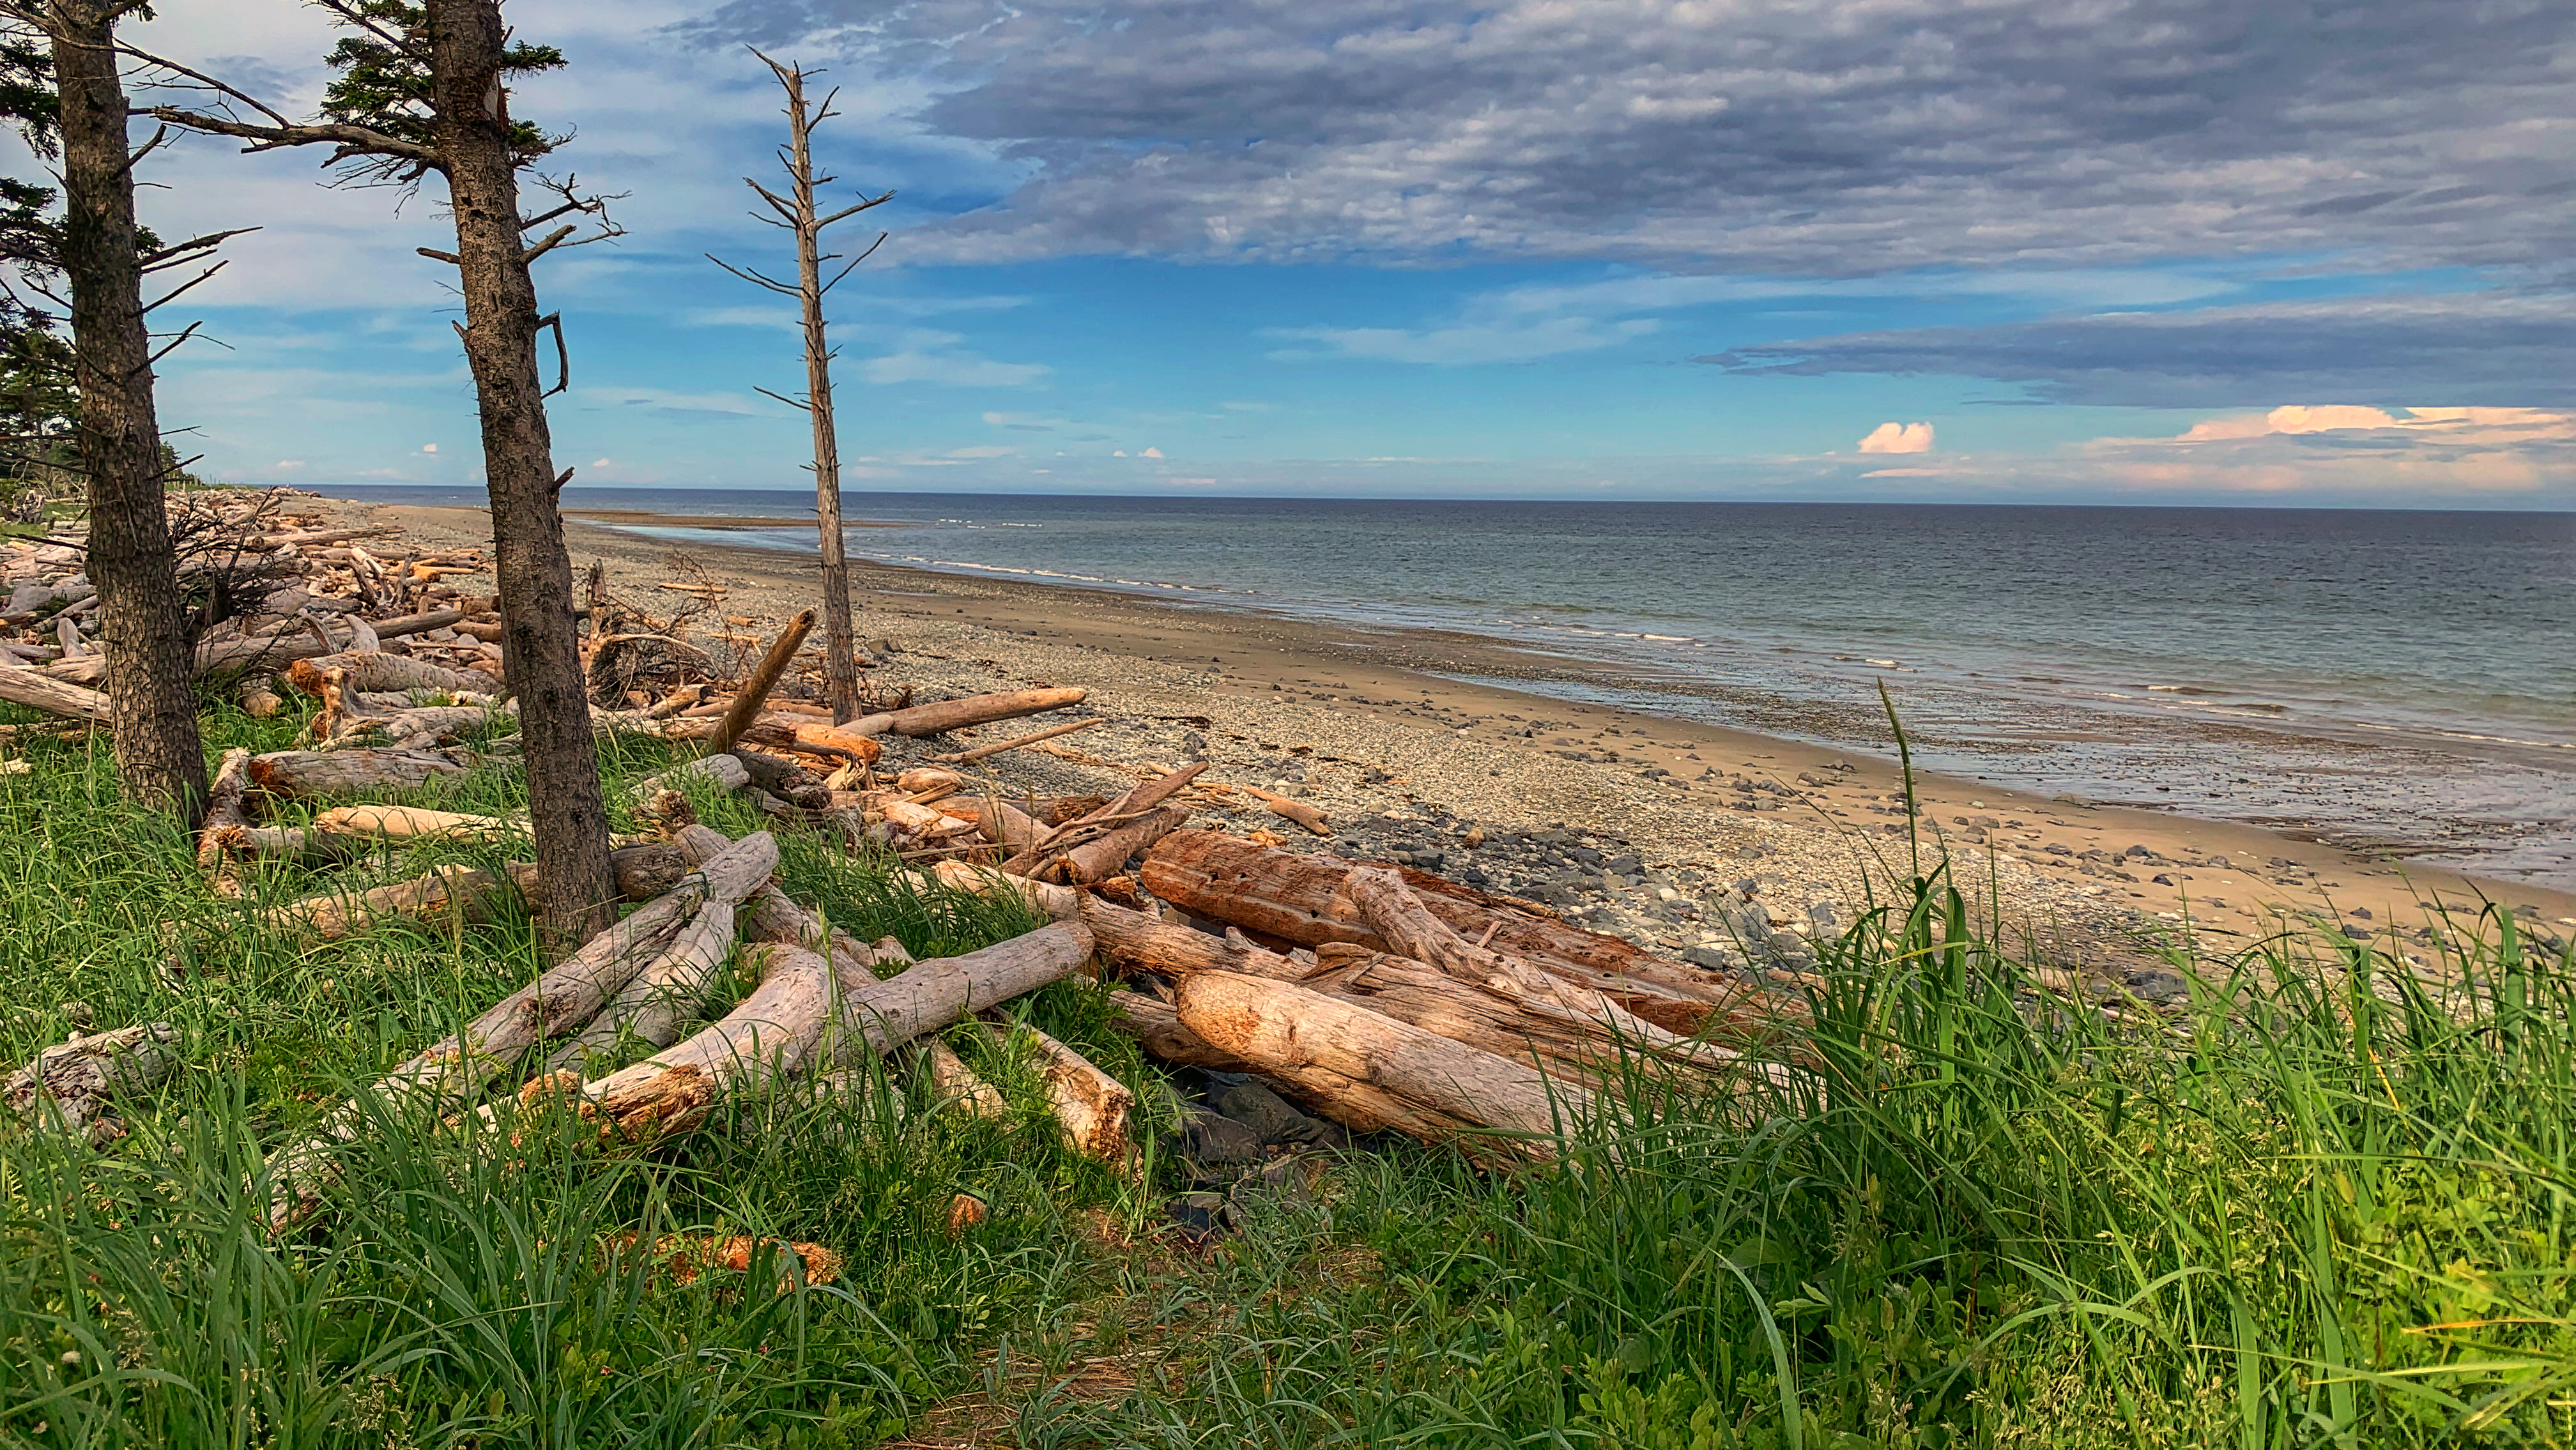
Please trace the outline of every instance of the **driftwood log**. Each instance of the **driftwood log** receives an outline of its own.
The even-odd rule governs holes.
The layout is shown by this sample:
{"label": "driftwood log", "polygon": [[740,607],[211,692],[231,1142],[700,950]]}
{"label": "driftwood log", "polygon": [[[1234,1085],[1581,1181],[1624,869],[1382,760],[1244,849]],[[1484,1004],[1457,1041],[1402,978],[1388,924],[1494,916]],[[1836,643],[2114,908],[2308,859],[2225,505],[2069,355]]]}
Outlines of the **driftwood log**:
{"label": "driftwood log", "polygon": [[[110,719],[106,694],[68,682],[58,675],[11,665],[0,667],[0,699],[57,715],[94,724],[105,724]],[[103,678],[103,667],[93,678]]]}
{"label": "driftwood log", "polygon": [[0,1085],[0,1102],[31,1127],[49,1127],[83,1135],[92,1145],[102,1145],[125,1136],[126,1128],[113,1109],[118,1098],[148,1090],[173,1074],[179,1062],[171,1046],[179,1036],[174,1028],[158,1022],[73,1038],[44,1050]]}
{"label": "driftwood log", "polygon": [[199,829],[196,861],[217,896],[236,897],[242,894],[238,864],[247,854],[250,825],[246,804],[251,753],[248,749],[231,749],[222,758],[209,791],[205,815]]}
{"label": "driftwood log", "polygon": [[1054,1037],[1024,1023],[1014,1031],[986,1023],[987,1036],[1007,1052],[1015,1043],[1026,1043],[1036,1056],[1042,1090],[1068,1147],[1083,1156],[1117,1165],[1131,1163],[1136,1151],[1128,1126],[1136,1102],[1133,1093],[1111,1076]]}
{"label": "driftwood log", "polygon": [[[253,639],[211,642],[199,648],[196,669],[200,675],[261,667],[268,668],[337,653],[341,646],[313,638],[300,630]],[[381,641],[459,624],[466,617],[462,610],[446,609],[371,623],[371,628]],[[45,672],[54,678],[77,685],[97,685],[105,680],[105,657],[93,655],[59,662]],[[485,689],[492,683],[488,676],[479,676]]]}
{"label": "driftwood log", "polygon": [[1179,1022],[1211,1046],[1295,1086],[1336,1120],[1362,1130],[1395,1129],[1428,1140],[1456,1139],[1473,1156],[1490,1159],[1555,1156],[1555,1136],[1599,1110],[1591,1093],[1578,1086],[1552,1080],[1532,1066],[1461,1044],[1361,1006],[1286,982],[1210,972],[1180,984],[1174,1003]]}
{"label": "driftwood log", "polygon": [[262,911],[258,919],[272,928],[288,930],[324,942],[339,941],[400,919],[435,928],[485,921],[500,881],[487,871],[454,864],[413,879],[361,892],[340,891],[314,896]]}
{"label": "driftwood log", "polygon": [[1100,716],[1066,723],[1011,739],[962,751],[932,757],[933,762],[944,765],[960,765],[973,763],[1006,752],[1026,747],[1106,723]]}
{"label": "driftwood log", "polygon": [[321,696],[326,676],[336,669],[342,689],[364,691],[394,691],[427,690],[485,692],[493,688],[495,678],[482,672],[451,669],[407,656],[376,650],[355,650],[293,661],[282,675],[288,685],[308,695]]}
{"label": "driftwood log", "polygon": [[383,749],[351,749],[330,751],[283,751],[254,756],[249,765],[250,782],[269,794],[287,798],[320,798],[415,790],[436,779],[463,775],[466,769],[446,754],[427,751]]}
{"label": "driftwood log", "polygon": [[[1460,895],[1466,889],[1420,873],[1400,872],[1430,915],[1461,937],[1607,995],[1628,1011],[1671,1032],[1692,1035],[1714,1029],[1736,1036],[1756,1035],[1803,1020],[1802,1004],[1772,997],[1744,984],[1709,977],[1684,964],[1663,959],[1616,938],[1583,931],[1566,923]],[[1139,879],[1156,897],[1203,917],[1239,926],[1256,937],[1312,949],[1334,941],[1388,952],[1398,949],[1368,924],[1347,889],[1353,863],[1325,854],[1302,855],[1213,832],[1184,830],[1163,838],[1143,861]]]}
{"label": "driftwood log", "polygon": [[1084,702],[1088,692],[1080,688],[1048,688],[989,693],[859,717],[838,728],[850,735],[894,735],[915,738],[1065,708]]}
{"label": "driftwood log", "polygon": [[[707,862],[670,894],[636,911],[433,1047],[398,1066],[374,1084],[370,1095],[387,1107],[415,1104],[444,1114],[478,1093],[537,1047],[585,1026],[617,992],[670,948],[709,901],[738,902],[766,884],[778,858],[775,838],[758,832]],[[315,1136],[271,1156],[269,1223],[282,1230],[312,1212],[331,1179],[330,1156],[335,1145],[355,1138],[365,1120],[366,1107],[353,1099],[330,1115]]]}

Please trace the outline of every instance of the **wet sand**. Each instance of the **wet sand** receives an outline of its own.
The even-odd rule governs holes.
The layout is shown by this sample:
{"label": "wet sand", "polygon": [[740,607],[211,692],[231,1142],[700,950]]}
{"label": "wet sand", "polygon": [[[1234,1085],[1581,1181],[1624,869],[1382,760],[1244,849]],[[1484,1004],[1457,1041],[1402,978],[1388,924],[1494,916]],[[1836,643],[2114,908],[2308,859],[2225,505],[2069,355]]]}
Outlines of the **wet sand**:
{"label": "wet sand", "polygon": [[[1652,861],[1763,878],[1779,896],[1858,901],[1873,869],[1909,867],[1903,776],[1891,754],[1832,748],[1465,681],[1550,677],[1568,662],[1478,636],[1321,623],[1185,607],[1119,593],[862,564],[852,566],[860,637],[885,636],[905,651],[889,674],[931,695],[1029,684],[1085,685],[1115,725],[1067,738],[1051,760],[1130,774],[1172,759],[1194,735],[1226,779],[1269,787],[1283,780],[1333,815],[1442,810],[1505,830],[1563,826],[1619,833]],[[2470,916],[2493,901],[2562,936],[2576,920],[2576,894],[2413,864],[2254,826],[2040,795],[1918,770],[1914,783],[1922,847],[1944,845],[1976,894],[1999,896],[2008,915],[2101,937],[2188,925],[2211,955],[2289,926],[2318,925],[2387,943],[2392,926],[2416,941],[2429,904]],[[618,524],[705,528],[751,522],[590,510],[567,523],[576,566],[607,560],[615,592],[655,613],[676,611],[674,554],[686,554],[727,588],[719,614],[761,632],[813,601],[814,561],[751,546],[671,545],[586,520],[614,512]],[[344,504],[430,544],[489,539],[481,510]]]}

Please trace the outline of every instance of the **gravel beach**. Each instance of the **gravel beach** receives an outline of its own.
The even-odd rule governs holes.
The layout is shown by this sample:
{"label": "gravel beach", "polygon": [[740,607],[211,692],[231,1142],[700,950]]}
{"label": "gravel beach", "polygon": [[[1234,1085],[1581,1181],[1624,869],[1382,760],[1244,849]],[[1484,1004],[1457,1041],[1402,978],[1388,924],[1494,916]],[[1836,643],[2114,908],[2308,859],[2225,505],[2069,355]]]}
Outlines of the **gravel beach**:
{"label": "gravel beach", "polygon": [[[1109,592],[859,564],[853,568],[858,636],[894,646],[871,680],[927,699],[1029,685],[1081,685],[1102,725],[977,766],[1007,794],[1109,793],[1193,757],[1212,762],[1207,778],[1301,798],[1328,815],[1335,834],[1317,839],[1240,794],[1214,796],[1199,824],[1426,868],[1478,887],[1544,901],[1589,926],[1716,969],[1793,968],[1808,960],[1804,938],[1836,930],[1945,848],[1971,901],[2042,942],[2060,963],[2149,997],[2183,990],[2147,946],[2177,940],[2214,959],[2272,931],[2307,926],[2420,954],[2446,908],[2460,921],[2491,901],[2512,909],[2543,942],[2576,929],[2576,895],[2387,861],[2256,827],[2021,793],[1918,772],[1909,832],[1903,775],[1893,759],[1566,701],[1454,678],[1511,679],[1563,664],[1475,636],[1366,628],[1185,607]],[[696,636],[762,636],[814,599],[813,560],[777,551],[696,543],[681,547],[576,517],[566,523],[576,568],[604,562],[612,593],[654,615],[674,614],[687,596],[660,586],[710,579],[724,591],[691,625]],[[488,517],[474,509],[331,502],[343,520],[399,529],[395,549],[488,543]],[[902,764],[975,741],[889,741],[888,760]],[[984,742],[1022,733],[1051,719],[984,727]]]}

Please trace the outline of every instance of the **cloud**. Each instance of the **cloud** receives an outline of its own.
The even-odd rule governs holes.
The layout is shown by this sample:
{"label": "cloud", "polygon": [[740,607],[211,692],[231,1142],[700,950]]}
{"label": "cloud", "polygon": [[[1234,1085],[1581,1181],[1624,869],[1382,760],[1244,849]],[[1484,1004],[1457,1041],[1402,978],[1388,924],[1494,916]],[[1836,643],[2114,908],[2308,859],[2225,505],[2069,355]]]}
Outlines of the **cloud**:
{"label": "cloud", "polygon": [[604,457],[595,459],[591,467],[596,468],[607,468],[611,466],[611,459]]}
{"label": "cloud", "polygon": [[1166,456],[1158,447],[1147,447],[1138,456],[1142,458],[1160,460]]}
{"label": "cloud", "polygon": [[2576,293],[2494,290],[2470,293],[2262,303],[2157,313],[2113,312],[1980,327],[1946,327],[1850,334],[1743,347],[1694,359],[1735,372],[1760,375],[1953,374],[2023,384],[2053,402],[2205,408],[2242,406],[2251,398],[2336,396],[2365,407],[2403,406],[2436,379],[2444,390],[2514,406],[2549,407],[2576,404],[2576,328],[2568,324]]}
{"label": "cloud", "polygon": [[307,467],[305,460],[297,459],[282,459],[272,465],[272,471],[279,472],[292,472],[301,470]]}
{"label": "cloud", "polygon": [[1867,471],[1858,476],[1867,479],[1890,478],[1937,477],[1947,476],[1951,470],[1937,468],[1890,468]]}
{"label": "cloud", "polygon": [[750,395],[713,392],[688,392],[648,386],[607,384],[575,387],[571,393],[581,411],[593,411],[635,409],[649,417],[687,421],[767,417],[779,411],[779,406]]}
{"label": "cloud", "polygon": [[2390,411],[2368,405],[2287,405],[2265,412],[2201,420],[2173,438],[2098,438],[2080,448],[2075,464],[2113,483],[2138,490],[2186,487],[2209,491],[2269,494],[2320,494],[2450,500],[2500,496],[2564,494],[2576,476],[2576,412],[2472,406],[2421,406]]}
{"label": "cloud", "polygon": [[1930,452],[1934,445],[1934,427],[1929,422],[1901,423],[1892,421],[1881,423],[1859,442],[1858,449],[1863,454],[1913,454]]}
{"label": "cloud", "polygon": [[860,373],[870,383],[881,385],[916,383],[971,387],[1023,387],[1037,384],[1053,371],[1045,364],[1000,362],[964,348],[961,334],[913,328],[905,333],[897,352],[863,360]]}
{"label": "cloud", "polygon": [[1017,188],[915,240],[911,255],[977,261],[1092,252],[1334,261],[1365,253],[1604,257],[1817,276],[1932,266],[2119,264],[2192,247],[2233,256],[2358,249],[2397,266],[2549,264],[2576,242],[2563,162],[2575,74],[2565,66],[2566,21],[2547,0],[2451,8],[2440,27],[2403,27],[2353,7],[2247,6],[2236,0],[2103,0],[2074,12],[2052,0],[1789,0],[1759,7],[1704,0],[1411,0],[1201,0],[733,0],[678,32],[711,48],[774,40],[920,96],[919,133],[1019,168]]}
{"label": "cloud", "polygon": [[434,442],[423,444],[419,451],[424,454],[433,455],[439,453],[439,445]]}

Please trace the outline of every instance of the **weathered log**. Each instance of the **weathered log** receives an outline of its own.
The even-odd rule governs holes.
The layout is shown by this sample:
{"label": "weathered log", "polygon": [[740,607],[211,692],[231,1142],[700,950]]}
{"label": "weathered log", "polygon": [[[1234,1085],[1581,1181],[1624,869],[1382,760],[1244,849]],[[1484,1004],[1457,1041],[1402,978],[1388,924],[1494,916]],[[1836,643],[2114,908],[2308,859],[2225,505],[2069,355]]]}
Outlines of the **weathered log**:
{"label": "weathered log", "polygon": [[847,728],[821,723],[796,723],[789,727],[795,747],[834,755],[871,765],[882,757],[883,745],[873,737],[851,733]]}
{"label": "weathered log", "polygon": [[0,1085],[0,1102],[31,1127],[48,1127],[81,1134],[95,1147],[124,1137],[127,1130],[113,1108],[120,1097],[148,1090],[175,1073],[179,1061],[169,1045],[178,1040],[176,1029],[156,1022],[73,1038],[44,1050]]}
{"label": "weathered log", "polygon": [[247,828],[235,838],[235,847],[241,860],[275,860],[310,868],[344,864],[364,856],[372,843],[367,838],[334,836],[297,827],[256,826]]}
{"label": "weathered log", "polygon": [[392,749],[419,749],[451,742],[464,733],[490,725],[494,718],[493,711],[481,706],[424,706],[400,710],[388,715],[350,719],[336,726],[322,742],[322,749],[342,748],[370,739],[381,739]]}
{"label": "weathered log", "polygon": [[1560,1080],[1592,1086],[1623,1070],[1667,1074],[1677,1065],[1706,1070],[1708,1057],[1726,1050],[1698,1043],[1683,1064],[1653,1052],[1647,1043],[1626,1040],[1566,1013],[1533,1011],[1514,999],[1464,982],[1426,963],[1338,943],[1318,948],[1322,969],[1299,980],[1304,988],[1350,1001],[1448,1039],[1533,1066]]}
{"label": "weathered log", "polygon": [[[1078,925],[1058,924],[960,957],[925,961],[890,979],[838,973],[820,957],[798,948],[775,947],[761,986],[723,1021],[649,1060],[582,1088],[586,1112],[620,1137],[648,1138],[691,1129],[728,1093],[825,1063],[844,1064],[884,1053],[983,1009],[1068,976],[1090,957],[1090,938]],[[838,1041],[825,1042],[826,1023],[839,1022]]]}
{"label": "weathered log", "polygon": [[1020,737],[963,751],[930,757],[935,764],[958,765],[970,764],[1008,751],[1023,748],[1105,723],[1104,717],[1095,717],[1061,724]]}
{"label": "weathered log", "polygon": [[[709,860],[671,893],[633,913],[436,1045],[393,1069],[373,1085],[370,1093],[390,1106],[416,1102],[443,1113],[473,1096],[540,1044],[581,1028],[594,1017],[614,994],[669,947],[709,901],[737,902],[766,885],[777,860],[776,841],[759,832]],[[358,1134],[365,1109],[352,1099],[327,1118],[316,1135],[270,1158],[270,1224],[282,1230],[312,1212],[330,1181],[330,1149]]]}
{"label": "weathered log", "polygon": [[[1457,1139],[1471,1155],[1552,1157],[1557,1135],[1598,1111],[1592,1094],[1572,1084],[1553,1081],[1532,1066],[1468,1047],[1344,1000],[1279,981],[1211,972],[1180,984],[1175,1005],[1181,1023],[1211,1045],[1254,1064],[1259,1071],[1289,1080],[1328,1107],[1351,1100],[1360,1119],[1387,1119],[1385,1125],[1431,1141]],[[1375,1088],[1375,1094],[1352,1094],[1352,1088]]]}
{"label": "weathered log", "polygon": [[1168,1063],[1226,1072],[1253,1073],[1253,1064],[1213,1046],[1182,1024],[1173,1005],[1141,993],[1120,989],[1110,992],[1111,1023],[1136,1041],[1149,1055]]}
{"label": "weathered log", "polygon": [[1128,1125],[1136,1101],[1131,1090],[1054,1037],[1024,1023],[1013,1033],[988,1023],[985,1028],[988,1038],[1007,1051],[1016,1042],[1027,1042],[1037,1055],[1043,1091],[1068,1147],[1080,1155],[1102,1162],[1128,1165],[1136,1156]]}
{"label": "weathered log", "polygon": [[1188,822],[1190,812],[1184,808],[1165,807],[1115,829],[1093,841],[1050,855],[1033,874],[1043,879],[1049,875],[1077,884],[1096,882],[1118,873],[1129,859]]}
{"label": "weathered log", "polygon": [[454,670],[406,655],[397,655],[378,650],[356,650],[297,660],[288,665],[282,676],[288,685],[306,694],[320,696],[325,677],[332,670],[344,671],[340,682],[345,689],[364,691],[442,690],[488,692],[495,683],[490,675],[477,671]]}
{"label": "weathered log", "polygon": [[1034,847],[1048,828],[1010,804],[995,798],[987,798],[975,804],[977,827],[988,840],[1008,850],[1021,851]]}
{"label": "weathered log", "polygon": [[[60,669],[47,673],[13,665],[0,665],[0,699],[49,713],[94,724],[105,724],[110,720],[106,694],[66,682]],[[103,666],[91,677],[104,679]]]}
{"label": "weathered log", "polygon": [[465,774],[464,767],[446,755],[428,751],[381,749],[353,749],[329,751],[281,751],[254,756],[248,768],[251,782],[267,793],[288,798],[311,798],[415,790],[436,779]]}
{"label": "weathered log", "polygon": [[1264,805],[1271,813],[1291,821],[1317,836],[1330,837],[1333,829],[1323,813],[1304,803],[1260,788],[1246,786],[1242,789]]}
{"label": "weathered log", "polygon": [[710,978],[733,949],[736,933],[735,903],[711,900],[662,954],[631,978],[593,1019],[550,1055],[543,1070],[582,1069],[629,1039],[657,1050],[668,1047],[681,1038],[683,1025],[697,1013]]}
{"label": "weathered log", "polygon": [[915,1060],[938,1105],[958,1107],[972,1117],[1006,1121],[1012,1112],[1004,1095],[970,1068],[938,1037],[927,1037],[915,1045]]}
{"label": "weathered log", "polygon": [[1207,762],[1196,762],[1130,788],[1126,793],[1054,828],[1036,843],[1002,863],[1004,872],[1040,876],[1040,863],[1060,848],[1069,848],[1077,834],[1112,822],[1124,823],[1144,816],[1178,793],[1207,768]]}
{"label": "weathered log", "polygon": [[358,893],[337,892],[308,898],[262,911],[257,918],[272,928],[290,930],[325,942],[341,940],[400,918],[428,926],[475,923],[485,920],[499,880],[487,871],[450,864],[421,877]]}
{"label": "weathered log", "polygon": [[638,799],[649,799],[664,789],[676,789],[689,780],[703,780],[724,791],[740,790],[751,783],[751,775],[743,760],[731,753],[698,757],[638,783],[636,790]]}
{"label": "weathered log", "polygon": [[[1667,961],[1625,942],[1549,919],[1438,893],[1438,879],[1409,874],[1404,882],[1420,891],[1423,907],[1453,931],[1564,979],[1599,990],[1633,1013],[1672,1032],[1695,1035],[1714,1024],[1733,1035],[1757,1034],[1804,1020],[1801,1004],[1771,998],[1742,984],[1705,978],[1684,964]],[[1144,861],[1140,879],[1153,895],[1202,917],[1228,922],[1260,936],[1308,948],[1339,941],[1388,952],[1395,948],[1367,924],[1346,889],[1352,863],[1327,854],[1302,855],[1209,831],[1178,831],[1160,841]]]}
{"label": "weathered log", "polygon": [[731,750],[758,716],[764,701],[778,682],[815,623],[815,610],[804,610],[789,621],[730,704],[710,738],[706,754],[722,753]]}
{"label": "weathered log", "polygon": [[[293,633],[281,633],[254,639],[212,642],[198,649],[196,671],[202,675],[255,667],[271,667],[337,653],[341,647],[326,640],[317,640],[300,627]],[[394,619],[373,621],[370,626],[381,641],[457,624],[465,616],[461,610],[447,609]],[[103,655],[60,662],[46,671],[54,677],[75,684],[94,685],[104,680],[105,668]],[[486,688],[490,683],[489,676],[479,676]]]}
{"label": "weathered log", "polygon": [[[687,876],[693,864],[679,847],[668,843],[652,842],[616,847],[611,852],[611,871],[620,899],[628,903],[641,904],[655,899],[675,888]],[[524,897],[533,901],[537,869],[534,863],[513,861],[505,864],[511,879]]]}
{"label": "weathered log", "polygon": [[750,784],[803,809],[818,810],[832,808],[830,793],[822,778],[797,761],[767,754],[761,751],[738,747],[730,753],[745,767]]}
{"label": "weathered log", "polygon": [[908,769],[897,775],[895,787],[915,799],[917,803],[926,804],[954,793],[967,784],[967,778],[954,771],[933,766]]}
{"label": "weathered log", "polygon": [[245,803],[252,752],[244,748],[226,750],[210,787],[205,815],[199,829],[196,861],[216,895],[230,898],[242,895],[237,862],[247,853],[248,816]]}
{"label": "weathered log", "polygon": [[490,841],[527,833],[525,823],[485,815],[449,812],[413,807],[378,805],[356,805],[331,808],[315,816],[310,829],[323,834],[403,841],[441,840]]}
{"label": "weathered log", "polygon": [[[765,886],[744,899],[737,916],[740,936],[746,941],[794,946],[818,953],[828,950],[838,970],[851,979],[876,975],[876,969],[889,964],[908,966],[913,959],[892,937],[870,946],[833,927],[828,934],[820,916],[797,904],[774,886]],[[692,865],[700,865],[732,848],[734,841],[711,828],[692,823],[679,830],[673,840]]]}
{"label": "weathered log", "polygon": [[840,727],[843,732],[856,735],[891,735],[919,737],[1065,708],[1084,702],[1089,692],[1079,688],[1048,688],[988,693],[863,716]]}

